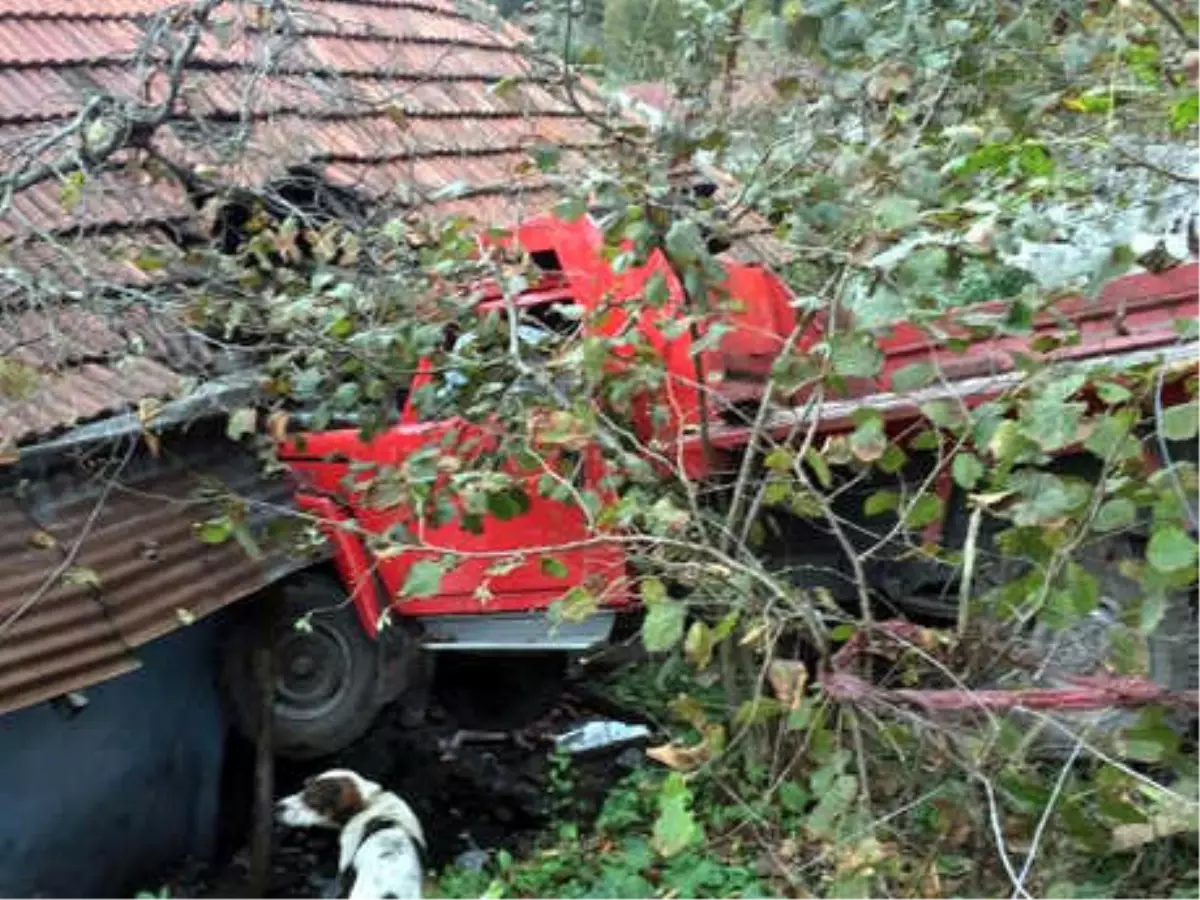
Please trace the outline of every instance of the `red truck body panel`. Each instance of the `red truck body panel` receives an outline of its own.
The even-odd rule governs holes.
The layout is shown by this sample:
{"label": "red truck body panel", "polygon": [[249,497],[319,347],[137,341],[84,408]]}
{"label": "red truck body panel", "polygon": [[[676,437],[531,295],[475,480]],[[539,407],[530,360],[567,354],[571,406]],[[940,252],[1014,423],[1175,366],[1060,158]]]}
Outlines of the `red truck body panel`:
{"label": "red truck body panel", "polygon": [[[330,430],[287,443],[280,454],[304,484],[299,505],[320,518],[334,550],[334,559],[369,633],[375,634],[381,612],[389,606],[403,616],[465,615],[544,610],[575,586],[587,586],[609,606],[623,606],[633,600],[621,543],[591,528],[580,509],[537,496],[537,474],[529,477],[529,510],[506,522],[487,517],[481,534],[471,534],[454,522],[434,528],[414,521],[404,508],[374,506],[349,485],[371,475],[352,475],[351,463],[394,467],[463,423],[420,421],[409,400],[398,423],[367,443],[353,430]],[[888,394],[894,372],[915,362],[935,362],[945,379],[925,392],[944,390],[973,404],[994,395],[1014,373],[1014,355],[1029,353],[1033,337],[1058,333],[1068,320],[1080,330],[1079,342],[1048,352],[1053,359],[1088,359],[1171,347],[1179,342],[1174,320],[1197,318],[1197,265],[1191,264],[1160,275],[1135,275],[1110,283],[1097,300],[1071,299],[1057,305],[1060,316],[1045,314],[1036,319],[1034,335],[1001,337],[975,344],[963,355],[949,352],[927,330],[903,323],[878,339],[886,361],[878,378],[856,380],[845,397],[827,399],[818,411],[822,433],[851,428],[850,416],[860,404],[879,407],[888,421],[899,426],[915,420],[922,396]],[[717,463],[702,444],[697,428],[703,409],[709,414],[709,447],[735,453],[747,444],[752,430],[719,422],[718,411],[702,405],[690,332],[668,338],[661,325],[684,314],[686,295],[662,253],[656,251],[644,266],[614,272],[598,229],[586,216],[569,223],[547,215],[527,221],[506,239],[532,254],[553,254],[558,268],[516,300],[522,306],[571,301],[590,312],[607,307],[597,329],[611,336],[629,324],[621,302],[641,298],[652,278],[664,277],[670,298],[658,309],[643,308],[638,327],[665,362],[667,378],[662,399],[669,410],[668,423],[651,436],[647,417],[636,423],[645,439],[655,437],[682,460],[690,478],[710,476]],[[789,290],[777,276],[758,265],[729,262],[723,290],[735,311],[720,314],[732,327],[715,348],[696,354],[710,389],[737,401],[762,398],[773,361],[797,324]],[[403,598],[402,590],[415,562],[446,553],[460,554],[461,564],[445,574],[435,597]],[[386,535],[398,523],[418,535],[420,548],[376,554],[370,550],[370,537]],[[768,429],[779,437],[796,428],[800,397],[791,397],[791,406],[772,416]],[[795,344],[799,351],[821,339],[820,321]],[[972,317],[1002,312],[1004,303],[971,307]],[[504,303],[498,292],[484,294],[482,309]],[[506,557],[519,563],[498,574],[488,570]],[[566,565],[565,578],[557,566],[542,566],[546,554]],[[599,476],[598,463],[587,468],[594,490]],[[947,320],[946,335],[966,333]],[[430,376],[427,368],[414,379],[413,389]]]}

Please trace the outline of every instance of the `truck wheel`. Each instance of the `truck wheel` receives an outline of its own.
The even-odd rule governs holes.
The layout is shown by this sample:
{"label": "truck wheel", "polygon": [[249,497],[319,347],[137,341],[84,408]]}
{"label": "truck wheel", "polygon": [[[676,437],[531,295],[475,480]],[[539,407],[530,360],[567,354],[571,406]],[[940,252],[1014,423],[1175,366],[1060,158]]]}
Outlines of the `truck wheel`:
{"label": "truck wheel", "polygon": [[[271,603],[275,688],[273,745],[277,755],[294,759],[312,759],[340,750],[364,734],[382,705],[377,689],[378,652],[375,643],[367,636],[341,584],[324,574],[304,572],[276,585],[277,596],[262,601]],[[256,735],[260,712],[259,693],[253,674],[253,653],[261,628],[252,610],[235,627],[222,649],[221,670],[223,687],[236,729],[251,739]],[[298,627],[298,620],[308,624]]]}

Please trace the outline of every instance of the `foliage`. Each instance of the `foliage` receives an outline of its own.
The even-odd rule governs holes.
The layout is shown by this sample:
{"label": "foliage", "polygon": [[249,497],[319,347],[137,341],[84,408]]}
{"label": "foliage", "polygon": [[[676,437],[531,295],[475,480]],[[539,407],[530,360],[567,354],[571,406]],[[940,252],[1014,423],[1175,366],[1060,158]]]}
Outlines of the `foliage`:
{"label": "foliage", "polygon": [[[820,91],[806,99],[794,83],[776,85],[790,100],[767,132],[740,128],[735,116],[705,115],[704,99],[722,95],[747,28],[739,4],[680,3],[671,73],[691,113],[654,132],[613,120],[609,134],[622,151],[562,169],[563,154],[540,150],[530,164],[561,178],[561,218],[595,217],[616,276],[650,263],[661,269],[623,309],[562,306],[552,327],[513,299],[544,277],[534,260],[477,245],[470,221],[407,219],[359,230],[263,217],[238,253],[201,261],[230,287],[197,299],[197,320],[224,325],[226,338],[284,347],[266,357],[269,392],[280,409],[308,407],[312,427],[355,421],[368,438],[387,424],[421,359],[440,376],[412,393],[421,418],[457,417],[443,439],[355,479],[376,506],[411,510],[411,522],[374,541],[382,554],[423,550],[400,595],[429,597],[468,554],[422,543],[421,531],[457,520],[468,533],[519,517],[536,498],[572,505],[600,534],[619,534],[646,608],[640,642],[661,668],[635,692],[678,683],[670,700],[650,700],[672,732],[665,776],[644,774],[616,791],[592,835],[567,818],[560,839],[525,861],[499,859],[490,893],[573,896],[713,892],[827,895],[1091,892],[1099,879],[1119,890],[1179,889],[1195,873],[1175,862],[1097,869],[1123,827],[1192,814],[1177,847],[1194,840],[1194,761],[1161,709],[1137,719],[1042,717],[1039,730],[1018,715],[969,722],[812,688],[792,699],[764,687],[772,663],[805,646],[827,672],[832,647],[874,627],[879,611],[920,601],[957,624],[914,650],[881,637],[881,687],[963,688],[1054,684],[1076,671],[1185,677],[1169,631],[1190,619],[1197,557],[1184,499],[1198,490],[1195,464],[1174,456],[1158,471],[1146,463],[1160,436],[1190,438],[1196,378],[1156,366],[1057,362],[1051,352],[1082,340],[1071,320],[1035,337],[1034,324],[1070,285],[1091,291],[1141,258],[1118,236],[1109,241],[1088,221],[1100,176],[1128,154],[1114,130],[1164,141],[1181,120],[1177,49],[1156,14],[1124,4],[984,4],[960,0],[882,8],[831,1],[783,10],[787,36],[821,66]],[[940,365],[998,337],[1026,340],[1013,381],[979,404],[924,397],[918,421],[897,430],[876,409],[857,409],[845,434],[820,433],[814,420],[785,439],[757,430],[758,456],[700,491],[654,436],[676,423],[662,390],[668,375],[642,318],[683,297],[660,336],[688,335],[711,350],[738,321],[736,299],[724,295],[718,249],[759,214],[792,257],[783,269],[797,293],[800,323],[771,369],[776,387],[833,400],[861,379],[905,393],[943,383],[940,366],[921,362],[886,381],[878,336],[896,322],[925,329],[947,348]],[[1061,239],[1088,239],[1103,250],[1083,268],[1054,270],[1028,248],[1047,239],[1050,218]],[[680,160],[718,160],[741,175],[739,187],[714,196],[690,191],[678,176]],[[600,602],[588,587],[575,587],[556,608],[564,618],[587,616]],[[590,447],[604,459],[604,477],[580,480],[576,454]],[[485,314],[473,308],[484,280],[500,300]],[[541,571],[560,570],[554,548],[539,548]],[[1064,739],[1073,750],[1066,765],[1045,760]],[[517,556],[490,563],[489,578],[522,564]],[[288,260],[297,233],[314,249]],[[446,889],[478,891],[455,873]],[[930,543],[927,529],[945,525],[946,541]],[[741,421],[759,427],[766,405]],[[942,471],[956,490],[938,493]]]}

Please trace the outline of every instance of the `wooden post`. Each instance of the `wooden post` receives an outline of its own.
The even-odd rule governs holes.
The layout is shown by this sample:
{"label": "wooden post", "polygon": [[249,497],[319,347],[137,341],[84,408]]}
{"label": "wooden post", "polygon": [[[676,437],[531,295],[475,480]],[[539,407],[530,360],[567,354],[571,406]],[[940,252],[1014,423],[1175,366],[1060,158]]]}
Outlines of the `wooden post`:
{"label": "wooden post", "polygon": [[251,897],[265,897],[269,883],[271,866],[271,846],[274,811],[273,729],[274,681],[273,648],[274,638],[271,596],[265,596],[259,600],[259,637],[254,650],[253,667],[258,693],[259,718],[256,741],[255,781],[249,871],[249,892]]}

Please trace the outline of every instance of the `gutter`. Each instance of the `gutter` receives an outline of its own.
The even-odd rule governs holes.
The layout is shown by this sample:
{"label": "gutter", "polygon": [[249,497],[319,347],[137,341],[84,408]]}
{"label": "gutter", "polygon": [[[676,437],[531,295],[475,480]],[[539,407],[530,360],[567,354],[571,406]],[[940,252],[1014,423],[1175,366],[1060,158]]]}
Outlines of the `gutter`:
{"label": "gutter", "polygon": [[21,462],[61,453],[86,445],[102,442],[141,433],[148,428],[157,431],[188,422],[225,413],[231,406],[250,401],[257,393],[257,376],[251,372],[241,372],[206,382],[188,395],[166,402],[149,422],[144,422],[136,412],[125,413],[77,427],[46,441],[16,448]]}

